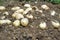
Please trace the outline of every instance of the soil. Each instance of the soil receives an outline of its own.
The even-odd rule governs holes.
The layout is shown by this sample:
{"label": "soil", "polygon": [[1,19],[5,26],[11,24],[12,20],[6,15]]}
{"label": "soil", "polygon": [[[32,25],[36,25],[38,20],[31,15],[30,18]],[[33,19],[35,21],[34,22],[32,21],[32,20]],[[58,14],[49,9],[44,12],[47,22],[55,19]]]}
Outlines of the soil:
{"label": "soil", "polygon": [[[31,13],[34,17],[34,19],[29,19],[29,24],[25,27],[24,27],[21,25],[20,27],[16,28],[11,24],[10,25],[6,24],[0,25],[0,40],[60,40],[60,27],[58,28],[54,28],[50,21],[52,20],[56,20],[60,22],[60,16],[59,18],[60,12],[60,4],[54,4],[42,1],[37,2],[39,3],[29,2],[14,2],[10,3],[12,2],[8,3],[5,3],[4,5],[6,8],[5,12],[6,11],[10,12],[9,13],[8,17],[7,15],[5,19],[10,19],[12,21],[17,20],[11,17],[11,16],[14,11],[11,11],[11,8],[14,6],[20,6],[21,8],[25,8],[22,6],[26,3],[28,3],[32,5],[33,7],[35,5],[36,6],[40,9],[43,10],[43,15],[44,14],[47,16],[41,16],[42,14],[41,13],[36,11],[32,12],[28,12]],[[39,27],[39,23],[42,21],[45,21],[47,24],[47,28],[43,30]],[[49,6],[50,9],[48,10],[44,10],[40,7],[42,4],[47,4],[45,5]],[[51,16],[50,13],[51,10],[54,10],[58,13],[54,16]],[[0,12],[0,17],[3,16],[5,15],[1,14],[5,11],[0,11],[1,13]],[[0,19],[1,19],[2,18],[0,18]]]}

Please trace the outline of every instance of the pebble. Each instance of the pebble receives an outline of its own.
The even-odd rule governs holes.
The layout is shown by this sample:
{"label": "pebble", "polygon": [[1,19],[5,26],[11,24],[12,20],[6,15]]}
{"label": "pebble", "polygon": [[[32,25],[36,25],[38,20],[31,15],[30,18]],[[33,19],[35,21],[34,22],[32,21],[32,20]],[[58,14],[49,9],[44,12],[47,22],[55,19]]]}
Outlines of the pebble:
{"label": "pebble", "polygon": [[11,10],[15,11],[20,9],[20,7],[16,6],[17,7],[12,7]]}
{"label": "pebble", "polygon": [[46,22],[41,22],[39,25],[41,29],[46,29],[46,25],[47,27]]}
{"label": "pebble", "polygon": [[49,8],[48,6],[44,4],[45,5],[41,5],[41,9],[42,8],[46,10],[50,9]]}
{"label": "pebble", "polygon": [[13,25],[17,27],[18,26],[20,26],[20,21],[19,20],[15,20],[13,23]]}
{"label": "pebble", "polygon": [[25,4],[24,7],[28,7],[27,8],[32,6],[29,4]]}
{"label": "pebble", "polygon": [[4,6],[0,6],[0,10],[5,10],[6,8]]}
{"label": "pebble", "polygon": [[52,21],[51,20],[52,25],[56,28],[58,28],[60,25],[60,23],[56,20]]}
{"label": "pebble", "polygon": [[30,21],[26,18],[22,18],[24,19],[21,19],[21,25],[23,26],[27,26],[29,22]]}

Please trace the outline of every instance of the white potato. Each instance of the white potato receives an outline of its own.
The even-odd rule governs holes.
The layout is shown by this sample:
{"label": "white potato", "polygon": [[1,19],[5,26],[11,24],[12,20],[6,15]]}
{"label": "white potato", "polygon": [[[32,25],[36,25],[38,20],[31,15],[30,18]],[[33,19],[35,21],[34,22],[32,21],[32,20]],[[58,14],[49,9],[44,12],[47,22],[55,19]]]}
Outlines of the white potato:
{"label": "white potato", "polygon": [[21,19],[21,25],[23,26],[27,26],[29,22],[30,21],[26,18],[22,18],[24,19]]}

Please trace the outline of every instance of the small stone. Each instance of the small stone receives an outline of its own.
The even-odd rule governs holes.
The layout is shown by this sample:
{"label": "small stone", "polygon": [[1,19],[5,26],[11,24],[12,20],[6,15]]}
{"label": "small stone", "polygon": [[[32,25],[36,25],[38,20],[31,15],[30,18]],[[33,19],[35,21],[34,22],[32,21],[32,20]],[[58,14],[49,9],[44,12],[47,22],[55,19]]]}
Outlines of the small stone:
{"label": "small stone", "polygon": [[25,4],[24,7],[31,7],[31,5],[29,4]]}
{"label": "small stone", "polygon": [[39,25],[41,29],[46,29],[46,25],[47,27],[46,22],[41,22]]}
{"label": "small stone", "polygon": [[21,25],[23,26],[27,26],[29,22],[30,21],[26,18],[22,18],[24,19],[21,19]]}
{"label": "small stone", "polygon": [[20,26],[20,21],[19,20],[15,20],[13,23],[14,26]]}
{"label": "small stone", "polygon": [[58,28],[60,25],[60,23],[56,20],[52,21],[51,20],[52,25],[56,28]]}
{"label": "small stone", "polygon": [[17,6],[12,8],[10,9],[14,11],[15,11],[20,9],[21,8]]}
{"label": "small stone", "polygon": [[0,10],[5,10],[6,8],[4,6],[0,6]]}
{"label": "small stone", "polygon": [[40,7],[46,10],[50,9],[49,8],[47,5],[43,5]]}

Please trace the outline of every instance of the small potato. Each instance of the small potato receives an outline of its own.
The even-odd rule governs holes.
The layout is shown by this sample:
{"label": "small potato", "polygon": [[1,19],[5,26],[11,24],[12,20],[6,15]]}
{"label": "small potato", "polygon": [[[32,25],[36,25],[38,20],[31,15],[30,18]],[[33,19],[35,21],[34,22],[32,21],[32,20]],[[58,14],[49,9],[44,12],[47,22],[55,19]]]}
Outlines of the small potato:
{"label": "small potato", "polygon": [[51,11],[51,16],[53,16],[57,13],[55,11]]}
{"label": "small potato", "polygon": [[13,23],[14,26],[20,26],[20,21],[19,20],[15,20]]}
{"label": "small potato", "polygon": [[29,14],[27,14],[26,17],[32,19],[33,19],[33,15]]}
{"label": "small potato", "polygon": [[25,17],[21,14],[17,14],[15,17],[17,18],[15,19],[20,19]]}
{"label": "small potato", "polygon": [[7,11],[3,13],[5,15],[9,15],[9,13]]}
{"label": "small potato", "polygon": [[60,25],[60,23],[58,21],[54,20],[55,21],[51,21],[52,25],[56,28],[58,28]]}
{"label": "small potato", "polygon": [[39,25],[41,29],[46,29],[46,25],[47,27],[46,22],[41,22]]}
{"label": "small potato", "polygon": [[6,23],[9,24],[11,24],[11,21],[7,19],[6,18]]}
{"label": "small potato", "polygon": [[14,18],[19,19],[24,18],[23,14],[17,13],[13,13],[12,16]]}
{"label": "small potato", "polygon": [[22,18],[24,19],[21,19],[21,25],[23,26],[27,26],[29,22],[30,21],[26,18]]}
{"label": "small potato", "polygon": [[51,9],[46,5],[41,5],[41,9],[42,8],[46,10]]}
{"label": "small potato", "polygon": [[6,18],[6,23],[9,24],[11,24],[11,21],[7,19]]}
{"label": "small potato", "polygon": [[12,16],[13,18],[17,16],[16,15],[19,13],[13,13]]}
{"label": "small potato", "polygon": [[38,12],[43,13],[43,11],[42,10],[38,10]]}
{"label": "small potato", "polygon": [[21,8],[17,6],[12,8],[10,9],[14,11],[15,11],[20,9]]}
{"label": "small potato", "polygon": [[32,9],[38,11],[39,10],[37,6],[32,6]]}
{"label": "small potato", "polygon": [[0,20],[0,24],[6,24],[6,20]]}
{"label": "small potato", "polygon": [[58,17],[60,18],[60,13]]}
{"label": "small potato", "polygon": [[11,24],[11,21],[7,19],[5,20],[0,20],[0,24]]}
{"label": "small potato", "polygon": [[4,6],[0,6],[0,10],[5,10],[6,8]]}
{"label": "small potato", "polygon": [[29,4],[25,4],[24,7],[28,7],[27,8],[32,6]]}
{"label": "small potato", "polygon": [[23,13],[24,11],[24,9],[20,9],[14,12],[18,13]]}
{"label": "small potato", "polygon": [[7,16],[2,16],[1,19],[5,19],[6,17]]}
{"label": "small potato", "polygon": [[25,14],[26,14],[30,11],[32,11],[32,8],[28,8],[22,13]]}

